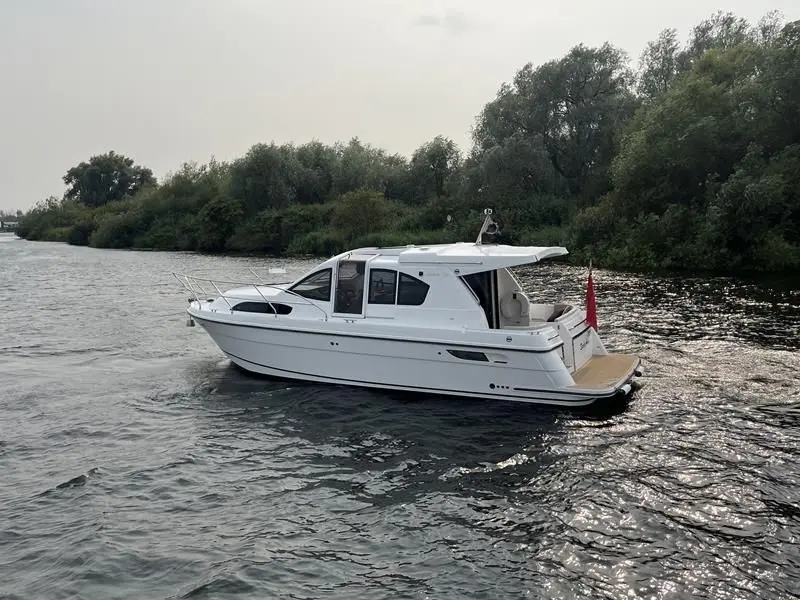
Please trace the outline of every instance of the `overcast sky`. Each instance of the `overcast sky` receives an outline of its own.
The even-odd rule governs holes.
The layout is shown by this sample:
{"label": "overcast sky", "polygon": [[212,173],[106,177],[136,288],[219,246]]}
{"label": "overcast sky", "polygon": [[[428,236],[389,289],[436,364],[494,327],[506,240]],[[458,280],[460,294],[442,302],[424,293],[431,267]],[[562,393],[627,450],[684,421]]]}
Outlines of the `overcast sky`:
{"label": "overcast sky", "polygon": [[42,197],[64,193],[62,177],[69,168],[95,154],[114,149],[151,168],[159,179],[186,161],[206,162],[213,155],[222,160],[235,159],[257,142],[345,141],[353,137],[406,155],[439,133],[452,138],[466,151],[471,127],[482,106],[527,62],[538,64],[561,56],[574,44],[598,45],[607,40],[627,51],[636,62],[645,44],[666,27],[676,27],[684,40],[690,28],[719,9],[729,10],[754,22],[773,8],[781,11],[787,21],[800,18],[800,0],[671,0],[664,2],[621,0],[573,0],[569,2],[526,0],[131,0],[0,0],[0,209],[27,209]]}

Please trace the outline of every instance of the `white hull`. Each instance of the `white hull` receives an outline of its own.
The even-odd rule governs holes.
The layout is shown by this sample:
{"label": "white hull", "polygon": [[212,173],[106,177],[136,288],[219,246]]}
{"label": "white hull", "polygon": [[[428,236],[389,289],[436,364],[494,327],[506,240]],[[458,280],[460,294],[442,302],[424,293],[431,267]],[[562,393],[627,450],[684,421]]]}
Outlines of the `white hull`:
{"label": "white hull", "polygon": [[[561,357],[562,347],[548,349],[514,348],[464,341],[415,341],[369,335],[354,335],[341,332],[286,328],[287,322],[273,321],[276,325],[237,323],[215,319],[213,315],[190,309],[189,314],[200,323],[223,352],[236,364],[248,371],[283,378],[373,388],[578,407],[631,392],[629,382],[638,367],[638,361],[612,385],[598,389],[580,389],[574,385]],[[479,361],[454,356],[453,352],[482,353],[485,358]]]}

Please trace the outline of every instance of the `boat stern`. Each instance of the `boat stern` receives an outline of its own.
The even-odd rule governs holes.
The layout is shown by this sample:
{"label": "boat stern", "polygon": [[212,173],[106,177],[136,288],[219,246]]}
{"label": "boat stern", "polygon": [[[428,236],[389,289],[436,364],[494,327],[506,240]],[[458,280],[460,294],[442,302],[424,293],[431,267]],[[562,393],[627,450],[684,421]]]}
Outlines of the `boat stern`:
{"label": "boat stern", "polygon": [[638,387],[634,378],[641,376],[643,372],[640,358],[634,354],[608,353],[592,356],[587,360],[572,375],[574,383],[571,387],[577,391],[583,392],[601,397],[610,397],[618,395],[628,396]]}

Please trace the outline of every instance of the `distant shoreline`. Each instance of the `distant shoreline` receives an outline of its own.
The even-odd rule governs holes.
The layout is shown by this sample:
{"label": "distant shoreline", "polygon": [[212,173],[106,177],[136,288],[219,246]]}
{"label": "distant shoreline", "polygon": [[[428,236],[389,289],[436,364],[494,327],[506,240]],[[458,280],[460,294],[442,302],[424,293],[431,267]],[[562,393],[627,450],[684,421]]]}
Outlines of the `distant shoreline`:
{"label": "distant shoreline", "polygon": [[675,30],[665,30],[648,45],[635,72],[626,54],[608,42],[595,47],[576,45],[563,56],[539,65],[525,64],[477,114],[469,152],[441,134],[422,144],[407,158],[353,138],[346,142],[258,143],[233,162],[188,163],[159,182],[149,168],[114,150],[90,157],[66,171],[64,196],[46,198],[19,219],[19,237],[103,248],[136,248],[287,257],[331,255],[355,247],[443,243],[474,239],[485,209],[491,208],[500,219],[500,241],[519,246],[564,246],[570,250],[569,263],[633,272],[800,273],[800,62],[800,21],[785,23],[773,12],[755,25],[721,11],[701,22],[681,45]]}
{"label": "distant shoreline", "polygon": [[[646,269],[624,268],[602,265],[593,260],[592,271],[643,276],[688,279],[719,278],[729,278],[755,282],[770,281],[788,281],[794,287],[800,287],[800,270],[772,271],[760,271],[752,269],[724,270],[717,270],[693,268],[674,269],[652,268]],[[197,250],[176,250],[153,248],[99,248],[88,246],[79,246],[95,250],[108,251],[152,253],[157,252],[204,256],[209,257],[242,258],[288,260],[322,261],[332,257],[324,254],[273,255],[254,252],[205,252]],[[547,264],[566,266],[579,269],[587,269],[588,265],[574,260],[574,256],[567,256],[548,259]],[[28,240],[17,238],[24,241],[71,245],[65,242],[53,240]]]}

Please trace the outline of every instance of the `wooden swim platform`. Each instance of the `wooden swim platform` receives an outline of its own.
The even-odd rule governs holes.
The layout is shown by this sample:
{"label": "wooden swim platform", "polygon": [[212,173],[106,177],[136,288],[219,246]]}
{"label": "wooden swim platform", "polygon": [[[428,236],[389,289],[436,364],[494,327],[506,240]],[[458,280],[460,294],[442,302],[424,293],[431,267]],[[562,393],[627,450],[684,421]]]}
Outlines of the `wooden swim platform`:
{"label": "wooden swim platform", "polygon": [[575,383],[573,387],[588,389],[604,389],[612,387],[627,375],[631,374],[641,360],[637,356],[625,354],[609,354],[594,356],[572,375]]}

